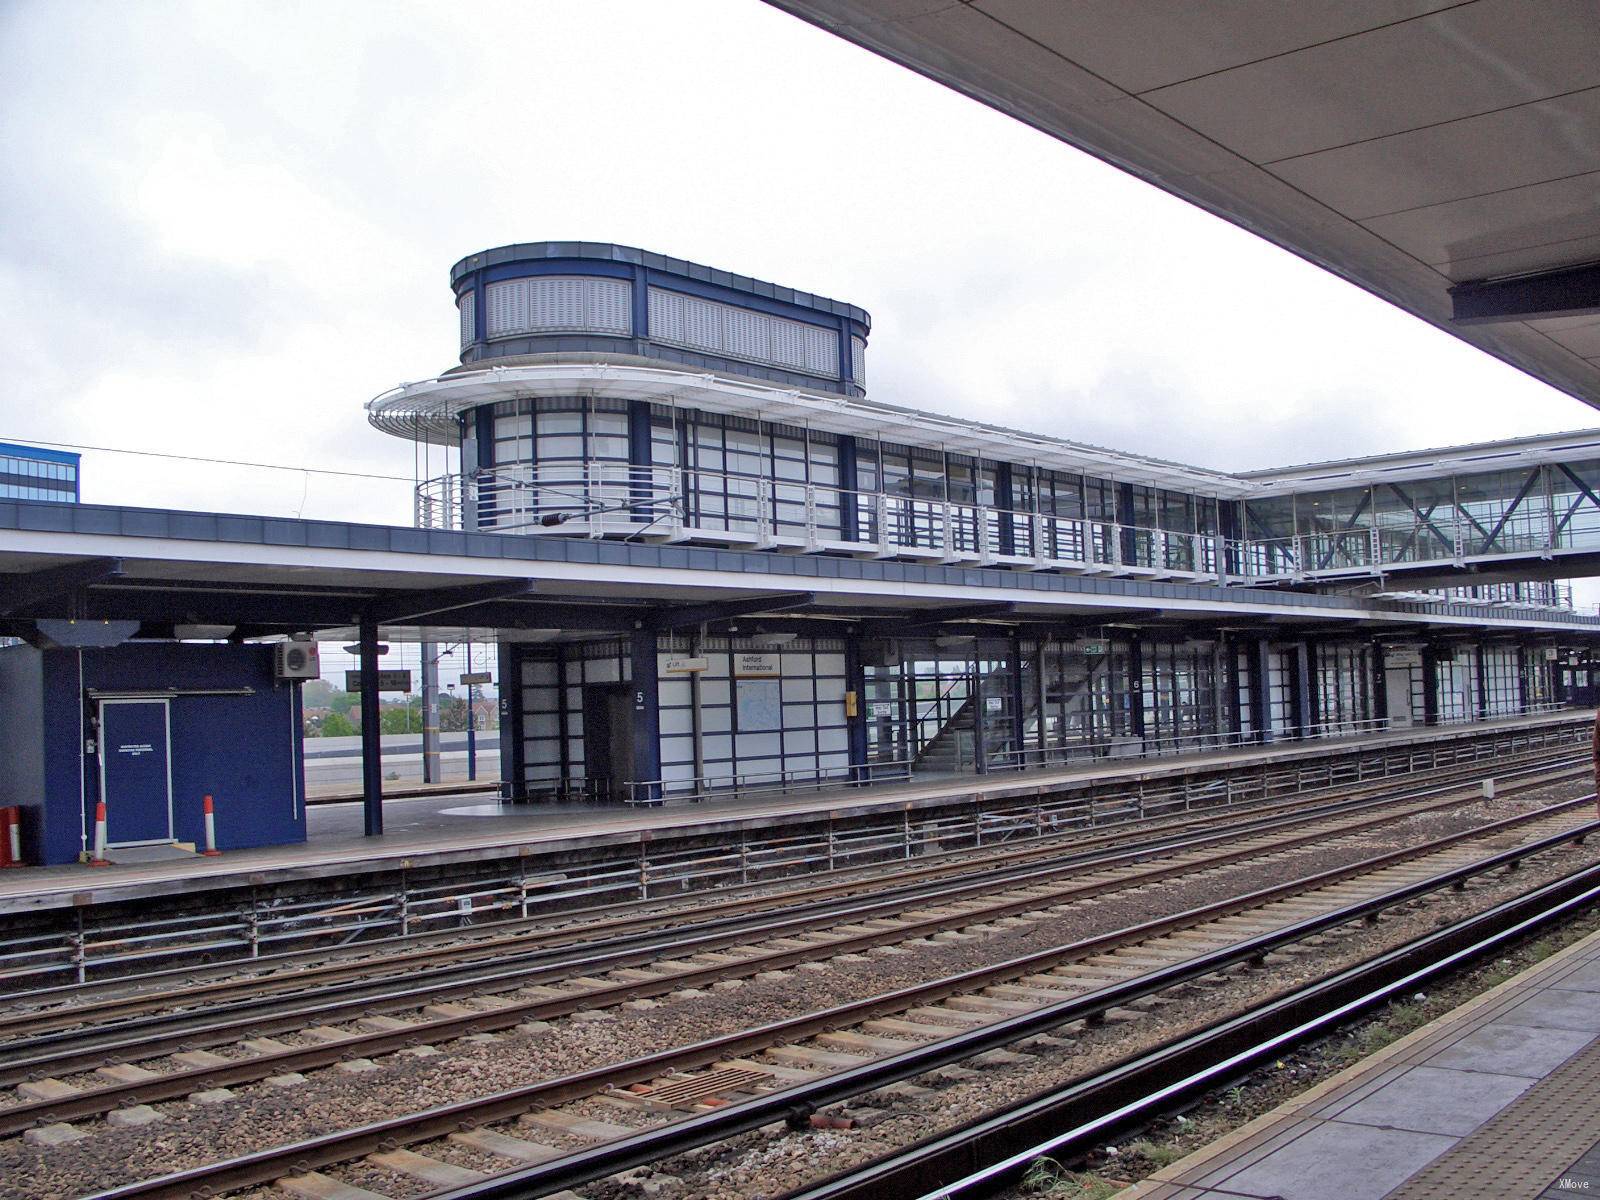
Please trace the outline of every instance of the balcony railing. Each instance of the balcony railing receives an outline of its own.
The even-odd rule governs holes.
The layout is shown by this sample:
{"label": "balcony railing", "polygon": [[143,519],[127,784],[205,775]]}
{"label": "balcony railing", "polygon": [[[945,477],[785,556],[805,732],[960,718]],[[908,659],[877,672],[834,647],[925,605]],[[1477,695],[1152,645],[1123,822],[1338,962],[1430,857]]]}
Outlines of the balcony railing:
{"label": "balcony railing", "polygon": [[1491,539],[1472,521],[1443,519],[1278,538],[1243,540],[1006,509],[962,501],[867,492],[796,481],[672,467],[638,467],[623,463],[593,463],[495,468],[428,479],[416,488],[416,523],[425,528],[710,544],[807,552],[828,551],[895,559],[1172,578],[1240,584],[1364,574],[1392,565],[1460,561],[1469,556],[1539,553],[1551,548],[1600,547],[1600,530],[1561,529],[1553,538],[1547,525],[1509,523]]}

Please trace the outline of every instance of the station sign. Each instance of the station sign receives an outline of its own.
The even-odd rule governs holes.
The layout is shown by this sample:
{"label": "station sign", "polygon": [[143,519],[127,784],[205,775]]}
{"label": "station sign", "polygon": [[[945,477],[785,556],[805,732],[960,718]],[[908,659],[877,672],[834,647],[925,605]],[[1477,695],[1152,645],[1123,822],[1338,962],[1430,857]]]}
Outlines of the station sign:
{"label": "station sign", "polygon": [[889,718],[893,716],[892,702],[871,702],[868,706],[869,715],[873,718]]}
{"label": "station sign", "polygon": [[737,680],[746,679],[776,679],[781,677],[780,654],[772,652],[735,652],[733,677]]}
{"label": "station sign", "polygon": [[[378,691],[411,692],[411,671],[407,669],[379,670],[378,675]],[[362,672],[358,670],[346,670],[345,675],[345,691],[356,692],[361,691]]]}
{"label": "station sign", "polygon": [[1083,651],[1086,655],[1104,655],[1108,653],[1110,649],[1109,642],[1103,641],[1084,642]]}
{"label": "station sign", "polygon": [[1413,667],[1420,667],[1422,663],[1422,656],[1419,650],[1407,650],[1387,649],[1384,653],[1384,665],[1386,669],[1393,669]]}
{"label": "station sign", "polygon": [[475,685],[483,685],[492,683],[493,677],[491,672],[462,673],[459,678],[460,684],[464,686]]}
{"label": "station sign", "polygon": [[662,668],[665,673],[672,674],[698,673],[707,671],[709,667],[709,660],[704,657],[668,657],[662,660]]}

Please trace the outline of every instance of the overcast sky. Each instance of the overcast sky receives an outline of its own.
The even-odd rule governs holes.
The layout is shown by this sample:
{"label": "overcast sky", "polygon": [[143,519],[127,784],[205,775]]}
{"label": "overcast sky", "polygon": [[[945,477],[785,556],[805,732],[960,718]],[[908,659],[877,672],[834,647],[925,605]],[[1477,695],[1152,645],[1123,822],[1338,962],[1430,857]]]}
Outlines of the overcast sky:
{"label": "overcast sky", "polygon": [[[1247,468],[1600,424],[1594,411],[1260,241],[1023,126],[753,0],[528,0],[507,4],[0,1],[0,321],[7,379],[0,393],[0,439],[45,439],[411,477],[413,449],[366,426],[362,402],[398,382],[433,376],[456,363],[456,322],[446,271],[465,253],[514,241],[581,239],[629,243],[860,304],[875,316],[868,375],[874,398],[1222,468]],[[94,501],[409,523],[409,485],[88,453],[83,496]]]}

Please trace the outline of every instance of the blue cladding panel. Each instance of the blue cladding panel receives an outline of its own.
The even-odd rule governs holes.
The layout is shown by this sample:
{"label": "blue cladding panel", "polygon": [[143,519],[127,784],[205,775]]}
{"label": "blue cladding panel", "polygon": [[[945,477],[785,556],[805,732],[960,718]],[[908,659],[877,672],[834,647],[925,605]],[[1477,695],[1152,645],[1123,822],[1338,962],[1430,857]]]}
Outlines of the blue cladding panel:
{"label": "blue cladding panel", "polygon": [[[215,797],[219,846],[224,850],[304,841],[305,831],[297,693],[294,685],[274,682],[270,647],[130,643],[116,648],[82,652],[83,687],[104,692],[169,690],[179,692],[171,700],[173,835],[177,840],[204,844],[203,796]],[[11,665],[14,657],[42,659],[44,674],[44,724],[32,736],[0,731],[0,749],[32,741],[43,746],[42,818],[33,860],[59,864],[75,860],[98,798],[97,764],[90,758],[80,793],[79,773],[85,762],[80,743],[79,655],[69,650],[39,652],[23,647],[0,652],[0,706],[11,691],[10,679],[24,669]],[[8,757],[0,766],[0,795],[37,776],[39,766]],[[184,690],[248,688],[249,695],[183,695]]]}
{"label": "blue cladding panel", "polygon": [[100,706],[100,732],[109,842],[115,844],[158,841],[171,839],[171,819],[167,703],[162,700],[128,700]]}

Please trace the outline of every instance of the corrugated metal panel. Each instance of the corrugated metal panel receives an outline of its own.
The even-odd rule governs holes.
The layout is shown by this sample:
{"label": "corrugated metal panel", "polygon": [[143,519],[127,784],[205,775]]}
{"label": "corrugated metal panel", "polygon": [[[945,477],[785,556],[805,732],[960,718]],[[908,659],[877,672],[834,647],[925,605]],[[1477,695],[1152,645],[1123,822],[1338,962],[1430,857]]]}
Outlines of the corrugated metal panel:
{"label": "corrugated metal panel", "polygon": [[587,299],[588,303],[586,314],[590,330],[627,335],[632,333],[632,285],[624,281],[598,281],[593,281],[604,285],[590,289]]}
{"label": "corrugated metal panel", "polygon": [[687,299],[681,295],[652,288],[648,292],[648,314],[650,333],[653,340],[683,344],[687,339],[686,314]]}
{"label": "corrugated metal panel", "polygon": [[759,361],[774,361],[771,340],[770,318],[764,318],[758,314],[726,306],[718,306],[721,310],[723,341],[722,351],[733,356]]}
{"label": "corrugated metal panel", "polygon": [[851,342],[852,372],[854,383],[865,387],[865,352],[866,346],[863,339],[852,337]]}
{"label": "corrugated metal panel", "polygon": [[467,291],[458,302],[459,315],[460,345],[464,347],[475,341],[475,292]]}
{"label": "corrugated metal panel", "polygon": [[541,332],[581,332],[624,335],[631,333],[631,284],[623,280],[565,277],[541,277],[490,284],[486,288],[489,338]]}
{"label": "corrugated metal panel", "polygon": [[738,359],[766,363],[829,378],[838,378],[838,333],[825,328],[689,296],[650,289],[651,339]]}

